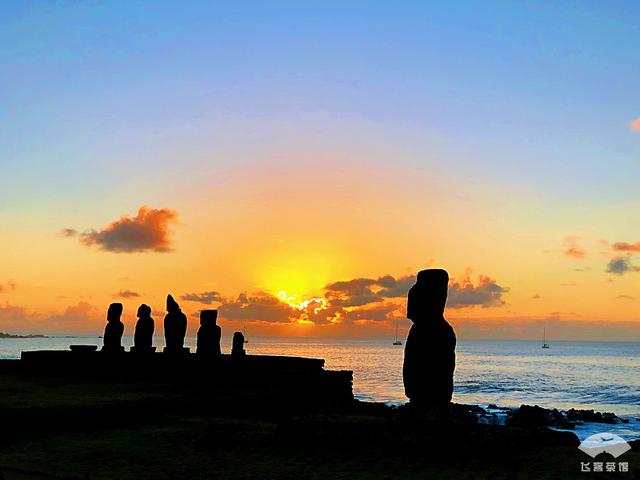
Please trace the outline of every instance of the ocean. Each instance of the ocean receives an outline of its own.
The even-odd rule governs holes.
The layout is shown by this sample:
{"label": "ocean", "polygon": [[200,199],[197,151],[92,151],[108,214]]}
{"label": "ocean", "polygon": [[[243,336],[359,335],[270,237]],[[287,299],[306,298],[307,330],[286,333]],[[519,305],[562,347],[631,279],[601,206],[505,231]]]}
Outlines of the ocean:
{"label": "ocean", "polygon": [[[542,350],[540,341],[495,340],[459,340],[456,351],[457,362],[454,380],[454,401],[460,403],[514,407],[524,404],[567,410],[573,408],[611,412],[630,421],[626,425],[585,425],[575,432],[582,438],[596,432],[613,432],[628,440],[640,438],[640,342],[582,342],[558,341],[551,343],[551,348]],[[405,403],[402,381],[403,346],[394,346],[390,339],[352,339],[249,337],[245,347],[248,354],[284,355],[323,358],[327,369],[345,369],[354,371],[354,393],[357,399],[395,404]],[[102,344],[102,339],[95,337],[52,337],[40,339],[0,339],[0,359],[19,358],[22,350],[67,349],[70,344]],[[230,350],[231,338],[222,337],[223,352]],[[125,337],[122,343],[126,346],[132,345],[132,337]],[[195,347],[195,338],[187,338],[187,346]],[[155,345],[163,346],[163,338],[157,338]]]}

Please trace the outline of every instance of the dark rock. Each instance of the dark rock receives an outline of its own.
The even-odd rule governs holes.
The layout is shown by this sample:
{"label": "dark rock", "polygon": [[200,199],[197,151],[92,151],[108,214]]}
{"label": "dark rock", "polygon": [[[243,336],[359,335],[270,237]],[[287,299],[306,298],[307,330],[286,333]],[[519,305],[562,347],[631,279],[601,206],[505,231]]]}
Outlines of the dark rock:
{"label": "dark rock", "polygon": [[120,352],[124,350],[121,344],[121,340],[124,330],[124,325],[120,320],[123,310],[123,305],[120,303],[111,303],[108,309],[107,316],[107,324],[105,328],[102,351],[109,352]]}
{"label": "dark rock", "polygon": [[197,354],[201,355],[216,356],[221,355],[220,341],[221,339],[221,328],[216,324],[217,316],[217,310],[203,310],[200,314],[200,327],[197,334]]}
{"label": "dark rock", "polygon": [[604,412],[606,413],[596,412],[590,408],[589,410],[583,409],[571,409],[566,413],[567,419],[572,421],[601,423],[610,424],[625,423],[624,421],[611,412]]}
{"label": "dark rock", "polygon": [[418,272],[416,284],[409,290],[407,308],[407,317],[413,321],[406,343],[403,370],[403,378],[406,396],[419,408],[429,408],[447,405],[451,401],[453,390],[453,376],[455,365],[455,355],[456,337],[453,329],[444,318],[444,310],[446,302],[449,276],[445,270],[431,269]]}

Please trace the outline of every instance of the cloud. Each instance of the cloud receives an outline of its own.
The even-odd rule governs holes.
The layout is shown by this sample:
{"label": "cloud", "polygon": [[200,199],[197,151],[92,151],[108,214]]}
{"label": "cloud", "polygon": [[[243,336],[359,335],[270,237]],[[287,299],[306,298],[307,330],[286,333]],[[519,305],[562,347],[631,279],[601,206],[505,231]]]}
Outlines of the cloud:
{"label": "cloud", "polygon": [[0,293],[6,293],[15,291],[16,287],[16,283],[10,280],[5,284],[7,285],[0,284]]}
{"label": "cloud", "polygon": [[460,308],[476,306],[480,306],[484,308],[501,306],[506,303],[501,296],[510,290],[497,284],[495,280],[487,276],[480,275],[478,282],[475,286],[470,277],[470,271],[467,271],[460,280],[450,283],[447,303],[447,307],[452,308]]}
{"label": "cloud", "polygon": [[633,300],[636,298],[630,295],[628,295],[622,294],[624,295],[619,295],[615,298],[618,299],[629,300]]}
{"label": "cloud", "polygon": [[218,307],[219,314],[221,318],[236,320],[250,320],[279,323],[289,322],[296,315],[296,309],[281,300],[275,296],[265,292],[259,292],[251,295],[244,293],[240,294],[235,300],[225,302]]}
{"label": "cloud", "polygon": [[403,277],[397,279],[390,275],[385,275],[377,279],[377,284],[382,288],[376,293],[379,295],[386,298],[405,297],[408,293],[409,290],[416,280],[416,275],[410,275]]}
{"label": "cloud", "polygon": [[78,235],[78,231],[76,229],[70,228],[64,228],[60,230],[59,235],[63,237],[74,237]]}
{"label": "cloud", "polygon": [[47,316],[43,321],[52,326],[57,327],[61,327],[67,330],[70,329],[86,329],[88,325],[94,332],[96,323],[98,323],[103,315],[102,311],[96,306],[86,302],[79,302],[78,304],[69,306],[60,314]]}
{"label": "cloud", "polygon": [[631,264],[631,254],[626,255],[617,257],[609,261],[606,268],[606,272],[618,275],[622,275],[629,272],[640,272],[640,267]]}
{"label": "cloud", "polygon": [[636,118],[629,123],[629,126],[630,130],[637,132],[640,132],[640,118]]}
{"label": "cloud", "polygon": [[153,251],[162,253],[171,251],[171,245],[169,231],[169,225],[177,220],[177,213],[169,209],[154,209],[146,206],[142,206],[135,217],[123,216],[100,231],[92,230],[80,234],[80,242],[88,246],[97,246],[102,250],[118,253],[127,253]]}
{"label": "cloud", "polygon": [[566,256],[571,257],[577,259],[582,259],[586,258],[586,254],[585,250],[578,245],[578,241],[582,237],[574,236],[567,236],[564,240],[565,247],[563,252]]}
{"label": "cloud", "polygon": [[534,294],[532,297],[532,299],[540,299],[541,297],[541,295],[539,294]]}
{"label": "cloud", "polygon": [[324,287],[327,292],[325,295],[330,305],[347,307],[364,305],[369,303],[382,301],[382,298],[370,289],[376,284],[376,280],[365,278],[354,278],[356,279],[338,281],[328,284]]}
{"label": "cloud", "polygon": [[142,296],[138,293],[130,290],[122,290],[113,296],[118,297],[126,299],[132,298],[136,298]]}
{"label": "cloud", "polygon": [[209,305],[215,302],[223,302],[223,298],[221,296],[219,292],[213,291],[205,291],[200,293],[188,293],[180,297],[182,300],[200,303],[207,305]]}
{"label": "cloud", "polygon": [[392,313],[400,309],[399,305],[392,303],[386,303],[388,304],[361,307],[346,311],[341,314],[340,319],[343,322],[348,322],[348,323],[365,321],[370,322],[377,322],[389,320]]}
{"label": "cloud", "polygon": [[416,276],[412,275],[396,278],[390,275],[385,275],[375,279],[373,278],[358,278],[347,280],[343,280],[327,284],[324,288],[327,291],[325,296],[331,305],[347,307],[359,306],[382,301],[386,298],[390,298],[405,297],[411,287],[415,282]]}
{"label": "cloud", "polygon": [[22,322],[33,317],[33,314],[29,314],[25,308],[23,307],[7,304],[3,305],[0,305],[0,325],[10,324],[14,322]]}
{"label": "cloud", "polygon": [[615,251],[629,252],[633,252],[635,253],[640,252],[640,241],[634,243],[622,242],[617,242],[612,245],[612,249]]}

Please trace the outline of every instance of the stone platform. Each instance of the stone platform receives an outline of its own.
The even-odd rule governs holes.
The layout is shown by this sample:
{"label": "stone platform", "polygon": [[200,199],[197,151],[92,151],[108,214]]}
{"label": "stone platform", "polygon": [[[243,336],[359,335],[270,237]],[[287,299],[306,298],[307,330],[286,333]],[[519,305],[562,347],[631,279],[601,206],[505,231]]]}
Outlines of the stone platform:
{"label": "stone platform", "polygon": [[183,386],[188,390],[199,389],[228,392],[238,392],[243,395],[247,392],[256,392],[261,398],[266,396],[275,401],[284,400],[313,404],[348,405],[353,402],[352,371],[332,371],[324,369],[324,359],[281,356],[247,355],[239,357],[230,355],[204,356],[186,352],[177,354],[157,352],[143,354],[131,352],[70,351],[28,351],[22,352],[20,361],[14,361],[10,368],[25,375],[36,376],[72,378],[76,381],[115,381]]}

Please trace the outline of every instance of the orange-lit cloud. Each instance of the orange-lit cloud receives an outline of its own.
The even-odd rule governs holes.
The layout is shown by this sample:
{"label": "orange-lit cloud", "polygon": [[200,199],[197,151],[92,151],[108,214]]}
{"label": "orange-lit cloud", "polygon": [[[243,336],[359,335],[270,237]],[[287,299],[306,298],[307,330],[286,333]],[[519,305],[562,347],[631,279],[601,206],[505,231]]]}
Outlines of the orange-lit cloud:
{"label": "orange-lit cloud", "polygon": [[632,252],[640,252],[640,241],[634,243],[624,242],[617,242],[612,245],[612,249],[615,251]]}
{"label": "orange-lit cloud", "polygon": [[[135,217],[123,216],[100,231],[92,230],[79,234],[80,240],[84,245],[91,246],[95,245],[106,251],[118,253],[128,253],[149,251],[162,252],[169,252],[171,248],[169,225],[177,220],[177,213],[169,209],[154,209],[146,206],[142,206]],[[75,236],[75,229],[62,229],[63,236]]]}
{"label": "orange-lit cloud", "polygon": [[[283,292],[276,295],[265,292],[260,292],[250,295],[243,293],[237,299],[225,301],[219,306],[220,317],[232,320],[261,321],[271,323],[295,323],[320,325],[357,323],[362,321],[379,322],[405,316],[405,298],[409,289],[415,282],[415,274],[397,278],[389,275],[375,278],[357,278],[332,282],[324,287],[325,293],[323,297],[299,301]],[[499,307],[505,304],[503,296],[509,289],[499,285],[490,277],[481,275],[475,283],[471,280],[471,270],[468,269],[459,280],[454,280],[450,284],[447,306],[454,309],[460,309],[478,306],[485,307]]]}
{"label": "orange-lit cloud", "polygon": [[218,308],[220,316],[232,320],[241,320],[282,323],[291,321],[295,314],[295,309],[275,296],[265,292],[260,292],[250,295],[243,293],[238,296],[237,299],[223,303]]}
{"label": "orange-lit cloud", "polygon": [[629,127],[632,131],[639,132],[640,132],[640,118],[636,118],[630,122]]}
{"label": "orange-lit cloud", "polygon": [[578,259],[582,259],[586,258],[586,254],[585,250],[581,248],[578,244],[580,237],[576,236],[567,236],[564,241],[565,247],[563,253],[567,256]]}

